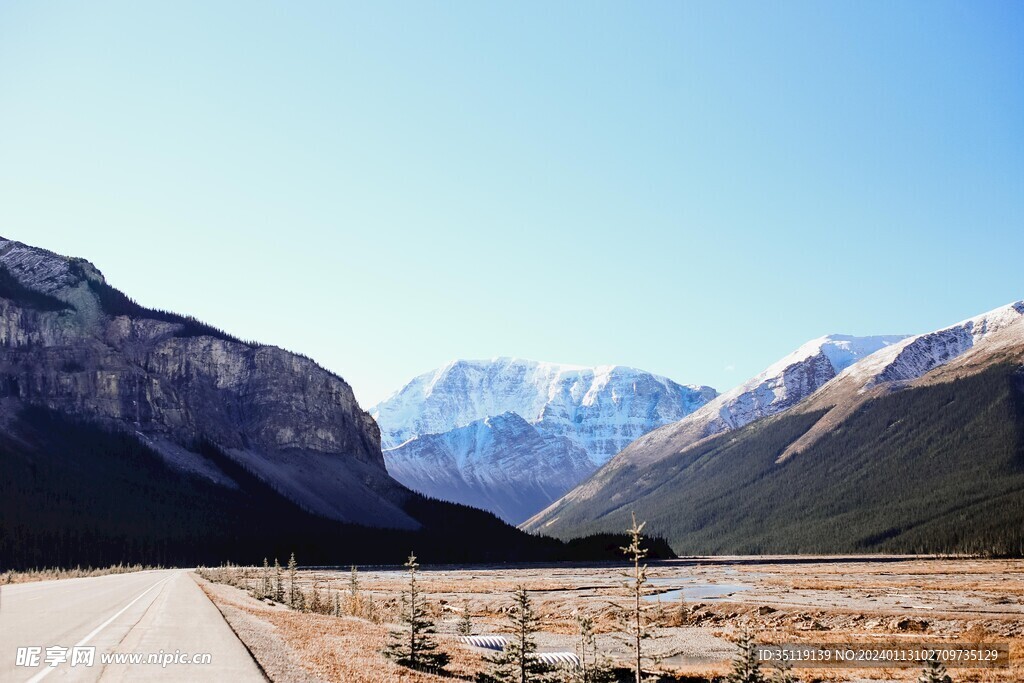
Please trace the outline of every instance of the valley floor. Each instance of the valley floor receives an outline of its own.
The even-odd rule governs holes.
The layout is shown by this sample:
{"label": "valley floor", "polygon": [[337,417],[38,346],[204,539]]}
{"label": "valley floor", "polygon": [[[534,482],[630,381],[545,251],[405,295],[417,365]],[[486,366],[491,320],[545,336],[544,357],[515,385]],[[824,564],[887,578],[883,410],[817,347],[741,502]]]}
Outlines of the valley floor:
{"label": "valley floor", "polygon": [[[860,642],[897,643],[977,642],[1010,643],[1011,666],[1003,669],[952,669],[954,681],[1003,682],[1024,680],[1024,561],[871,556],[842,558],[774,557],[695,558],[651,564],[647,615],[656,636],[645,645],[650,653],[664,656],[650,667],[678,680],[705,680],[728,671],[735,636],[745,629],[753,632],[761,642],[838,643]],[[574,651],[576,640],[575,613],[594,616],[600,647],[622,666],[628,661],[618,613],[628,603],[623,566],[424,567],[419,584],[436,619],[442,647],[454,655],[453,671],[466,678],[482,668],[481,653],[457,642],[456,629],[468,602],[475,634],[501,634],[515,587],[525,585],[543,622],[537,641],[542,652]],[[222,584],[202,584],[273,680],[429,681],[443,679],[399,668],[379,655],[397,614],[397,602],[406,580],[400,568],[361,568],[358,574],[362,619],[295,612]],[[916,680],[918,669],[831,669],[795,670],[801,680],[856,681]],[[316,585],[319,599],[329,604],[335,594],[347,600],[350,570],[300,570],[299,581],[308,597]],[[260,569],[236,569],[227,579],[241,588],[257,586]]]}

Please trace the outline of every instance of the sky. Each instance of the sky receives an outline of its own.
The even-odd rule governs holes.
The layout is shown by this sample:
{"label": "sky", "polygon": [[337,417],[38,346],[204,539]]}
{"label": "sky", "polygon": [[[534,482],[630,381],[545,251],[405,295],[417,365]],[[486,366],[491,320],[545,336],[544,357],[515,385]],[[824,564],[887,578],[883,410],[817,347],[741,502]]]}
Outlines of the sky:
{"label": "sky", "polygon": [[192,314],[239,336],[305,353],[347,379],[366,408],[419,374],[456,358],[520,357],[585,365],[622,364],[726,390],[813,337],[829,334],[919,334],[1024,297],[1024,2],[377,2],[0,2],[0,235],[93,261],[113,284],[146,305]]}

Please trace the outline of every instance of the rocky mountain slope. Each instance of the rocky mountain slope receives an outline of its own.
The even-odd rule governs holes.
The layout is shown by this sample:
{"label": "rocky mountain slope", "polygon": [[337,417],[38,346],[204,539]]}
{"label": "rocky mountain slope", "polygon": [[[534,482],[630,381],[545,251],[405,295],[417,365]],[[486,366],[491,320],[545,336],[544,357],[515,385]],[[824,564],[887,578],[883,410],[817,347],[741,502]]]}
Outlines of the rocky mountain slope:
{"label": "rocky mountain slope", "polygon": [[849,367],[801,409],[807,411],[828,409],[826,415],[806,434],[788,447],[780,457],[784,459],[806,448],[868,400],[902,388],[927,376],[929,382],[941,381],[997,363],[1014,358],[1024,334],[1024,300],[1007,305],[936,331],[907,338]]}
{"label": "rocky mountain slope", "polygon": [[509,412],[476,421],[441,434],[421,436],[385,453],[389,473],[399,481],[424,494],[438,499],[453,500],[493,512],[510,523],[519,523],[560,496],[593,471],[594,467],[586,452],[568,437],[546,435],[515,413]]}
{"label": "rocky mountain slope", "polygon": [[666,378],[624,366],[604,366],[592,368],[511,358],[498,358],[484,361],[459,360],[415,378],[400,390],[369,411],[381,426],[383,448],[391,449],[412,438],[427,434],[440,434],[475,421],[509,412],[517,414],[549,435],[568,437],[585,450],[599,466],[637,437],[655,427],[681,418],[716,396],[715,390],[707,386],[681,385]]}
{"label": "rocky mountain slope", "polygon": [[532,529],[543,528],[561,506],[589,497],[605,495],[607,483],[618,468],[641,462],[649,462],[681,451],[705,439],[743,426],[758,419],[779,413],[807,398],[859,359],[903,340],[903,336],[856,337],[845,335],[831,335],[809,341],[747,381],[715,398],[694,412],[678,421],[655,430],[631,443],[618,455],[590,478],[553,505],[528,521],[526,526]]}
{"label": "rocky mountain slope", "polygon": [[[709,387],[681,385],[663,377],[619,365],[590,368],[499,357],[489,361],[457,361],[420,376],[370,411],[381,426],[388,470],[409,488],[446,500],[480,506],[516,524],[551,503],[638,436],[692,412],[717,394]],[[479,442],[469,439],[468,435],[482,436]]]}
{"label": "rocky mountain slope", "polygon": [[260,562],[269,552],[285,559],[294,550],[307,561],[400,561],[411,548],[430,548],[435,561],[558,557],[561,547],[526,535],[484,512],[424,498],[396,482],[385,469],[376,422],[359,407],[347,382],[307,358],[275,347],[244,342],[192,318],[142,307],[108,284],[91,263],[0,238],[0,567],[140,562],[165,564],[234,561]]}
{"label": "rocky mountain slope", "polygon": [[682,552],[825,552],[867,550],[924,551],[1020,552],[1024,537],[1024,459],[1024,303],[1018,302],[943,329],[893,343],[849,366],[807,399],[788,410],[721,435],[676,443],[670,438],[644,438],[623,451],[597,475],[526,524],[527,528],[556,534],[621,528],[633,509]]}
{"label": "rocky mountain slope", "polygon": [[379,447],[379,432],[372,418],[359,407],[348,384],[304,357],[273,347],[247,344],[186,318],[146,311],[107,284],[99,270],[85,261],[65,257],[4,239],[0,243],[0,265],[18,286],[49,298],[49,311],[24,299],[0,298],[0,373],[3,397],[116,427],[129,427],[173,465],[226,484],[225,475],[190,448],[201,439],[208,439],[305,509],[341,521],[404,528],[418,526],[400,507],[406,491],[387,476]]}

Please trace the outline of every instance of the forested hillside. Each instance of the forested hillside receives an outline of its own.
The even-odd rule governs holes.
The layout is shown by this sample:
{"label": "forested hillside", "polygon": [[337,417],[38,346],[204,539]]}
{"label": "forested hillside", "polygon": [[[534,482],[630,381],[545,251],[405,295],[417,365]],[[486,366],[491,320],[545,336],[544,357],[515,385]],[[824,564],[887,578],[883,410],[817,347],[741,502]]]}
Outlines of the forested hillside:
{"label": "forested hillside", "polygon": [[1016,365],[996,365],[983,372],[954,381],[908,389],[869,402],[807,450],[779,463],[778,456],[821,417],[821,412],[787,414],[753,424],[646,467],[632,465],[615,471],[614,497],[587,500],[562,510],[549,530],[560,536],[621,528],[633,510],[656,533],[663,534],[680,554],[709,553],[962,552],[1021,555],[1024,544],[1024,379]]}
{"label": "forested hillside", "polygon": [[[293,551],[309,564],[398,563],[413,549],[430,563],[588,559],[618,559],[625,536],[578,539],[571,543],[526,535],[486,512],[409,494],[404,509],[424,525],[417,531],[371,528],[340,523],[303,510],[207,442],[195,447],[238,485],[230,488],[172,467],[133,435],[111,431],[40,408],[26,408],[0,436],[0,459],[5,469],[0,481],[0,569],[51,566],[102,566],[119,563],[179,565],[262,562],[263,556],[287,558]],[[671,550],[661,541],[657,545],[661,557],[671,556]]]}

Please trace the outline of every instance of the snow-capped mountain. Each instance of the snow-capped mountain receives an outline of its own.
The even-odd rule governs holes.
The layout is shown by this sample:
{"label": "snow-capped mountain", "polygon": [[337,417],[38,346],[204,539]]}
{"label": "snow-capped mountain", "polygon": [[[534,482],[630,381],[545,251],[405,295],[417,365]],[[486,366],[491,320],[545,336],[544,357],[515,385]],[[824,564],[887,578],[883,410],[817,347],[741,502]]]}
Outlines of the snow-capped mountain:
{"label": "snow-capped mountain", "polygon": [[862,388],[890,382],[903,382],[917,379],[933,369],[951,362],[972,349],[982,348],[994,340],[998,340],[1002,333],[1009,330],[1016,332],[1013,336],[1019,338],[1021,330],[1020,322],[1024,315],[1024,301],[1018,301],[936,331],[907,338],[849,367],[836,384],[848,382],[860,384]]}
{"label": "snow-capped mountain", "polygon": [[858,360],[905,339],[902,335],[860,337],[845,335],[829,335],[809,341],[742,384],[720,395],[681,420],[652,431],[633,442],[586,481],[562,499],[527,522],[526,527],[536,529],[545,525],[558,506],[572,500],[613,493],[604,490],[604,485],[619,468],[637,464],[645,464],[679,452],[706,438],[741,427],[758,419],[781,412],[807,398]]}
{"label": "snow-capped mountain", "polygon": [[380,426],[388,472],[412,489],[443,499],[483,507],[509,520],[521,521],[557,498],[638,437],[659,426],[678,420],[717,395],[711,387],[682,385],[663,377],[623,366],[583,367],[505,358],[482,361],[459,360],[418,377],[370,411]]}
{"label": "snow-capped mountain", "polygon": [[558,498],[595,469],[585,450],[566,437],[546,435],[515,413],[508,412],[483,419],[441,434],[420,436],[384,453],[388,472],[400,482],[431,497],[459,502],[492,511],[510,523],[519,523]]}
{"label": "snow-capped mountain", "polygon": [[656,427],[678,420],[716,396],[717,392],[710,387],[679,384],[669,379],[631,368],[616,366],[587,367],[540,362],[511,358],[498,358],[490,360],[459,360],[415,378],[400,390],[369,411],[381,427],[383,448],[393,448],[412,438],[427,434],[440,434],[475,421],[509,412],[515,413],[547,435],[565,436],[584,449],[596,465],[600,465],[636,438]]}
{"label": "snow-capped mountain", "polygon": [[785,459],[805,449],[851,414],[867,400],[914,383],[927,377],[933,381],[943,380],[944,375],[962,372],[969,366],[985,366],[1008,351],[1016,352],[1024,341],[1024,301],[1017,301],[942,329],[910,337],[886,347],[848,367],[809,401],[799,407],[803,411],[828,410],[827,414],[782,453],[779,459]]}
{"label": "snow-capped mountain", "polygon": [[708,418],[705,436],[741,426],[756,419],[782,411],[809,396],[858,360],[904,339],[905,335],[857,337],[848,335],[829,335],[809,341],[790,354],[779,360],[751,379],[721,395],[691,418],[695,422],[700,418]]}
{"label": "snow-capped mountain", "polygon": [[629,449],[641,457],[667,451],[661,448],[651,448],[657,444],[671,445],[672,452],[677,452],[700,440],[747,424],[755,420],[783,411],[808,397],[858,360],[906,339],[905,335],[857,337],[837,334],[811,340],[740,385],[722,394],[685,418],[647,434]]}
{"label": "snow-capped mountain", "polygon": [[[1024,393],[1024,301],[1018,301],[935,331],[895,340],[888,337],[844,346],[839,357],[818,339],[684,419],[636,440],[590,478],[520,527],[562,537],[624,528],[631,510],[647,519],[652,530],[695,552],[811,552],[837,548],[903,551],[1015,552],[1021,542],[1020,404]],[[800,400],[799,396],[816,383],[821,387]]]}
{"label": "snow-capped mountain", "polygon": [[[1000,340],[1010,335],[1015,342],[1023,331],[1024,302],[1016,302],[935,331],[914,336],[854,337],[835,335],[811,341],[739,387],[725,393],[676,425],[671,425],[646,437],[653,440],[665,432],[674,439],[673,447],[686,447],[679,439],[702,438],[744,425],[756,419],[780,412],[812,396],[800,409],[813,410],[839,406],[841,411],[851,410],[860,403],[850,400],[853,396],[875,388],[882,392],[921,377],[931,371],[970,354],[966,352],[999,347]],[[815,439],[821,429],[811,429],[805,439]],[[790,448],[795,449],[804,445],[804,439]],[[826,420],[821,423],[822,430],[830,421]]]}

